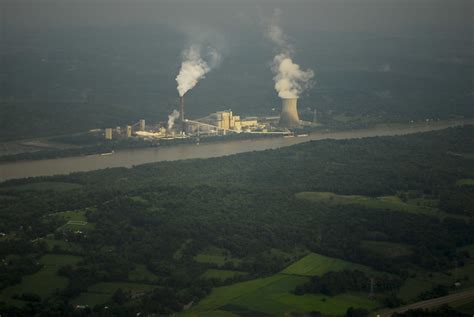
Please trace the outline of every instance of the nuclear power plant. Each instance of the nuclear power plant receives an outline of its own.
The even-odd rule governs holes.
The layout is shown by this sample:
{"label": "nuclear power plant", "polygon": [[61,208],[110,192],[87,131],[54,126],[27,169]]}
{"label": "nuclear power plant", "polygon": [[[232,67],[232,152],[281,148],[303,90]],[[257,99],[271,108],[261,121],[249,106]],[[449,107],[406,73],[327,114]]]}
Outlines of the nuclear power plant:
{"label": "nuclear power plant", "polygon": [[291,129],[297,128],[301,126],[297,110],[297,98],[283,98],[282,101],[282,109],[280,115],[279,125],[286,128]]}
{"label": "nuclear power plant", "polygon": [[184,102],[184,98],[180,96],[177,104],[179,111],[174,110],[172,114],[170,114],[167,122],[159,122],[155,124],[147,125],[145,119],[141,119],[131,125],[127,125],[123,128],[119,127],[113,129],[106,128],[103,135],[106,140],[112,140],[118,138],[139,138],[147,140],[155,140],[159,139],[166,140],[175,139],[194,138],[198,139],[202,137],[247,133],[252,134],[294,135],[295,129],[300,129],[313,123],[300,120],[297,107],[298,98],[281,98],[281,111],[279,116],[244,117],[237,115],[231,110],[225,110],[217,111],[201,118],[193,119],[185,118]]}
{"label": "nuclear power plant", "polygon": [[191,119],[185,116],[184,101],[184,96],[197,85],[200,80],[204,78],[206,74],[219,65],[220,55],[217,50],[209,46],[206,53],[202,55],[202,48],[198,45],[193,45],[183,51],[180,69],[175,79],[177,84],[177,90],[179,98],[176,106],[177,110],[173,110],[168,116],[167,122],[162,121],[155,124],[145,125],[145,118],[132,125],[128,125],[123,129],[118,127],[113,131],[109,128],[105,129],[103,135],[106,140],[113,140],[115,136],[123,138],[139,138],[147,140],[161,140],[189,138],[194,138],[199,141],[200,137],[217,136],[232,134],[262,134],[301,135],[302,129],[314,124],[316,120],[316,110],[311,112],[312,122],[300,120],[297,107],[298,98],[304,90],[310,86],[314,73],[311,69],[304,70],[294,62],[292,57],[286,49],[284,33],[278,33],[281,38],[272,40],[282,49],[273,59],[272,67],[274,87],[281,100],[281,111],[279,116],[263,117],[245,117],[237,115],[230,110],[219,110],[204,117]]}

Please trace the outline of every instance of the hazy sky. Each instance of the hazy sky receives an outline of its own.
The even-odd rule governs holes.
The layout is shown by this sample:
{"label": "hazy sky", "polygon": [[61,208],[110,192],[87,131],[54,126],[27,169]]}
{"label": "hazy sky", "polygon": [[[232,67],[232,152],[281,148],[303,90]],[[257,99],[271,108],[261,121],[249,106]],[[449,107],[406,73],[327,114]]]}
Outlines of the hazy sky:
{"label": "hazy sky", "polygon": [[71,0],[2,0],[1,4],[3,33],[14,27],[50,27],[61,28],[68,25],[79,26],[98,26],[136,24],[169,24],[178,28],[214,27],[223,28],[255,25],[257,28],[262,16],[276,6],[283,10],[283,22],[286,29],[299,30],[319,30],[345,32],[379,32],[391,34],[406,34],[410,32],[423,32],[448,33],[457,32],[470,34],[473,28],[473,0],[443,0],[308,0],[275,1],[271,0],[250,1],[244,0],[172,0],[147,1],[130,0],[126,1],[100,0],[87,1]]}

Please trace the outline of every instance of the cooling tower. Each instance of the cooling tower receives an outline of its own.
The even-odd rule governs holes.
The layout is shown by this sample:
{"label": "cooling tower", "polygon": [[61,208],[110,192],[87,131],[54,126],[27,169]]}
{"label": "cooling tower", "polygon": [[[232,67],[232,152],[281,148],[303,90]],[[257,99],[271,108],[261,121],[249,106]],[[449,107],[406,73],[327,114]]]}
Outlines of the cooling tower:
{"label": "cooling tower", "polygon": [[280,116],[279,125],[283,127],[290,128],[296,128],[300,126],[300,123],[297,110],[297,98],[293,98],[289,99],[284,98],[283,100],[282,98],[282,108]]}

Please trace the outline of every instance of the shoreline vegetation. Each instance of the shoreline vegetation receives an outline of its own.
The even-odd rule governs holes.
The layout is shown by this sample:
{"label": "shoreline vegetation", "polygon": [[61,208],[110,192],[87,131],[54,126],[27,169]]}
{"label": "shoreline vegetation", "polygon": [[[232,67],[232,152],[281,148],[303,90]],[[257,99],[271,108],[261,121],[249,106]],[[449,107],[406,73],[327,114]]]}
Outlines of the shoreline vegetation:
{"label": "shoreline vegetation", "polygon": [[[232,134],[224,136],[214,136],[197,138],[193,137],[181,139],[165,140],[146,140],[135,138],[109,141],[101,140],[97,143],[92,145],[86,143],[82,144],[76,144],[64,142],[60,143],[64,148],[60,148],[54,144],[56,138],[61,141],[67,140],[67,136],[62,138],[51,137],[46,140],[52,144],[51,148],[34,151],[28,151],[20,153],[3,155],[0,156],[0,168],[2,163],[6,163],[24,161],[35,161],[49,159],[100,155],[113,153],[122,150],[167,147],[190,144],[228,142],[246,140],[254,140],[274,138],[282,138],[282,135],[268,134],[243,134]],[[439,124],[449,124],[449,126],[455,126],[474,123],[474,119],[465,119],[454,119],[448,120],[412,122],[408,123],[392,122],[382,123],[384,122],[352,125],[351,124],[319,126],[317,127],[307,127],[294,131],[293,135],[320,134],[353,131],[375,128],[382,126],[406,129],[428,124],[435,126]]]}

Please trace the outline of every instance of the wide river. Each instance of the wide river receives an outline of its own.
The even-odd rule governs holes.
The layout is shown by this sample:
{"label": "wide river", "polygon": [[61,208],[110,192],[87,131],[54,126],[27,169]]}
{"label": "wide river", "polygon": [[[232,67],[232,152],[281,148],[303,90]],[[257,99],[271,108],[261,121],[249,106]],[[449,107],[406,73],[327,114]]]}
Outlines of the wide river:
{"label": "wide river", "polygon": [[116,167],[130,167],[140,164],[163,161],[169,161],[198,158],[207,158],[223,156],[246,152],[280,148],[312,140],[335,139],[350,139],[370,137],[402,135],[443,129],[466,124],[466,121],[438,121],[438,122],[403,124],[395,124],[379,125],[375,127],[347,131],[325,132],[315,132],[307,136],[286,138],[281,137],[247,140],[243,140],[203,143],[199,145],[189,144],[149,148],[119,150],[112,155],[104,155],[82,156],[41,160],[12,162],[0,164],[0,182],[11,179],[39,176],[47,176]]}

